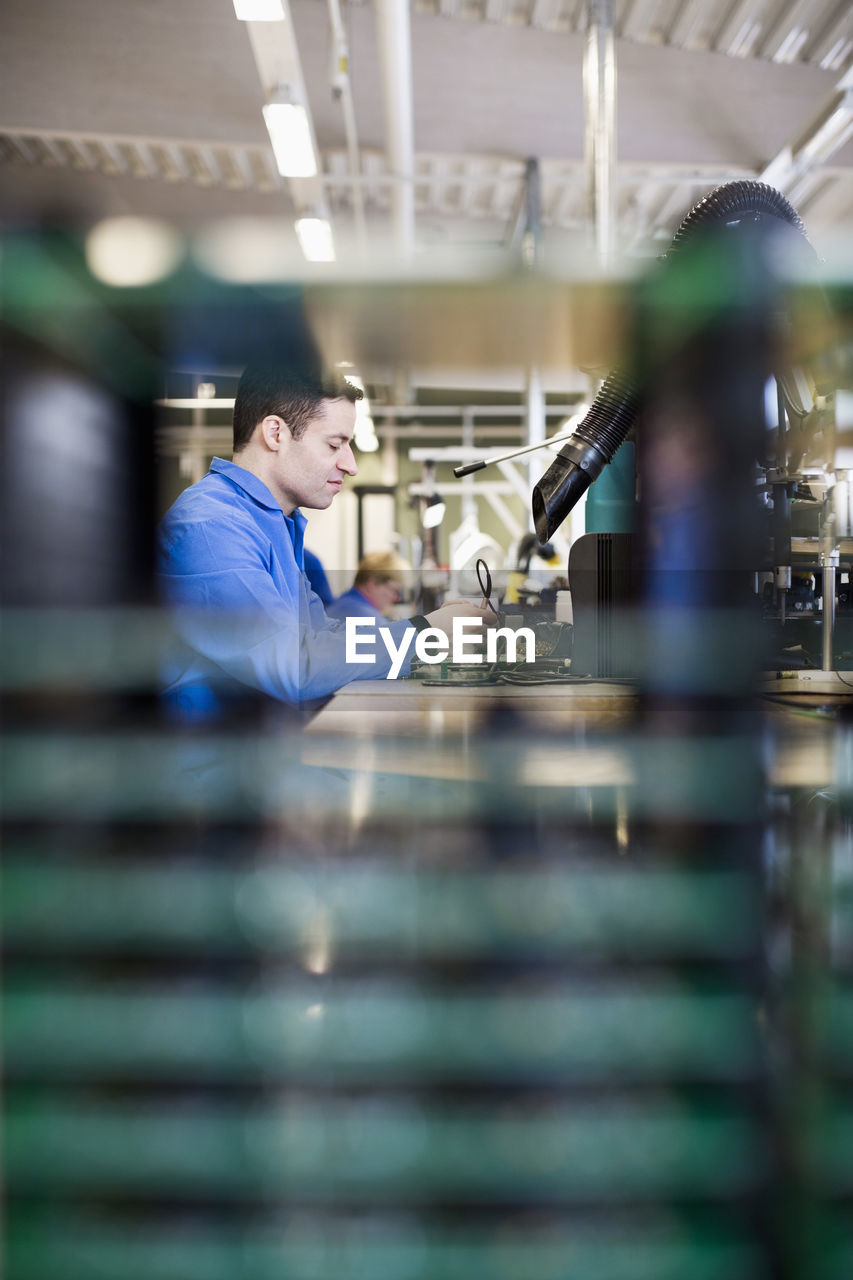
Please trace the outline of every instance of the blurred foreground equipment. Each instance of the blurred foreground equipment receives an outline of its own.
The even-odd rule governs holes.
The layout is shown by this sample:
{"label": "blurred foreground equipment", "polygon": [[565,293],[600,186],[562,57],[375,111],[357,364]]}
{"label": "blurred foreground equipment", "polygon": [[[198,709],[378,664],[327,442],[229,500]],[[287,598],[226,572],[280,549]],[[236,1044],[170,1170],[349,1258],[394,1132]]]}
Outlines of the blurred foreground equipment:
{"label": "blurred foreground equipment", "polygon": [[[428,713],[426,723],[381,721],[308,747],[262,723],[181,735],[158,719],[154,697],[163,620],[146,606],[145,517],[110,520],[112,495],[132,490],[150,436],[123,432],[134,398],[116,389],[109,357],[74,366],[88,393],[66,400],[62,430],[97,442],[57,470],[52,535],[86,564],[55,579],[28,503],[10,504],[43,575],[8,572],[4,634],[4,1102],[5,1276],[10,1280],[469,1280],[470,1276],[581,1280],[846,1280],[851,1270],[853,869],[850,863],[851,733],[843,721],[771,728],[751,700],[756,661],[743,578],[756,538],[750,457],[776,287],[761,267],[734,263],[722,277],[720,303],[686,325],[695,279],[677,274],[641,293],[637,362],[649,371],[650,400],[637,609],[628,620],[638,653],[638,700],[576,699],[568,723],[533,724],[510,702],[490,702],[475,730]],[[810,735],[824,747],[819,781],[797,774],[786,751]],[[4,396],[3,440],[21,446],[27,396]],[[61,363],[45,332],[38,394]],[[70,502],[83,487],[88,456],[96,516]]]}

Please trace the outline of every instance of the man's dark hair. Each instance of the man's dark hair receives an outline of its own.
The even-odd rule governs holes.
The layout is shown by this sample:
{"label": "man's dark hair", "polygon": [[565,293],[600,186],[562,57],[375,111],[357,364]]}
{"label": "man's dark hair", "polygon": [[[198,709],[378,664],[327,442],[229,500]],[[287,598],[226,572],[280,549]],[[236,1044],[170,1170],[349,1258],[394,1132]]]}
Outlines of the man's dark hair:
{"label": "man's dark hair", "polygon": [[336,370],[291,369],[285,366],[251,365],[246,367],[238,385],[233,412],[233,449],[236,453],[248,444],[258,423],[271,414],[279,416],[286,422],[293,439],[300,439],[309,421],[315,416],[323,400],[345,398],[354,403],[363,397],[362,390],[350,383]]}

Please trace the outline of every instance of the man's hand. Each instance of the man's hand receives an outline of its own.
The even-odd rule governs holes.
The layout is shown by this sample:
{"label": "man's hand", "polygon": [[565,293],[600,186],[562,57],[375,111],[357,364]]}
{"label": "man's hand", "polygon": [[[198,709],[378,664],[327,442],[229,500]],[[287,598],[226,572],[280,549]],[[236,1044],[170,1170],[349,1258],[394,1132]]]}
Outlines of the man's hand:
{"label": "man's hand", "polygon": [[487,626],[493,626],[497,624],[498,618],[494,612],[486,606],[479,606],[463,600],[459,600],[446,603],[438,609],[425,616],[431,627],[441,631],[452,641],[452,625],[454,617],[467,618],[478,618]]}

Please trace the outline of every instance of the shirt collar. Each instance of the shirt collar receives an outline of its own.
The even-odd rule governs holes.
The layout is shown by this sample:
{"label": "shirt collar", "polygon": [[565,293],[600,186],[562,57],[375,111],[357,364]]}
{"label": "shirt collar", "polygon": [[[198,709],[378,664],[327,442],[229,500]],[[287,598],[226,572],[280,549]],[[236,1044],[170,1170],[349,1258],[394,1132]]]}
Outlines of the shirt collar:
{"label": "shirt collar", "polygon": [[253,473],[233,462],[215,456],[210,463],[210,471],[221,473],[250,496],[254,501],[271,510],[281,512],[285,519],[293,519],[298,527],[303,527],[307,522],[298,507],[290,517],[284,515],[280,504],[274,497],[266,485]]}

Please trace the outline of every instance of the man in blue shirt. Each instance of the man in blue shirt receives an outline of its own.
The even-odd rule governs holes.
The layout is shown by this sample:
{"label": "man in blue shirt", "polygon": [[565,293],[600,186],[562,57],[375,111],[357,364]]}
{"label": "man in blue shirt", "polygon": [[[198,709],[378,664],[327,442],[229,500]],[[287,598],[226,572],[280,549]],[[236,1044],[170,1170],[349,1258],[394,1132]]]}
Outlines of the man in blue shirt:
{"label": "man in blue shirt", "polygon": [[324,605],[330,605],[336,599],[329,583],[327,574],[320,558],[308,548],[304,548],[304,570],[312,589],[319,597]]}
{"label": "man in blue shirt", "polygon": [[[336,374],[250,366],[241,377],[235,402],[233,462],[214,457],[208,475],[182,493],[161,522],[160,575],[166,601],[171,605],[180,645],[168,674],[166,700],[183,719],[202,719],[259,693],[297,708],[322,700],[353,679],[382,678],[393,668],[391,656],[382,644],[375,645],[375,663],[346,663],[345,624],[328,619],[304,572],[303,536],[306,522],[300,508],[326,509],[357,468],[351,445],[356,403],[362,392]],[[450,634],[453,616],[486,617],[484,611],[462,601],[442,607],[427,618],[387,624],[398,646],[411,627],[435,627]]]}

